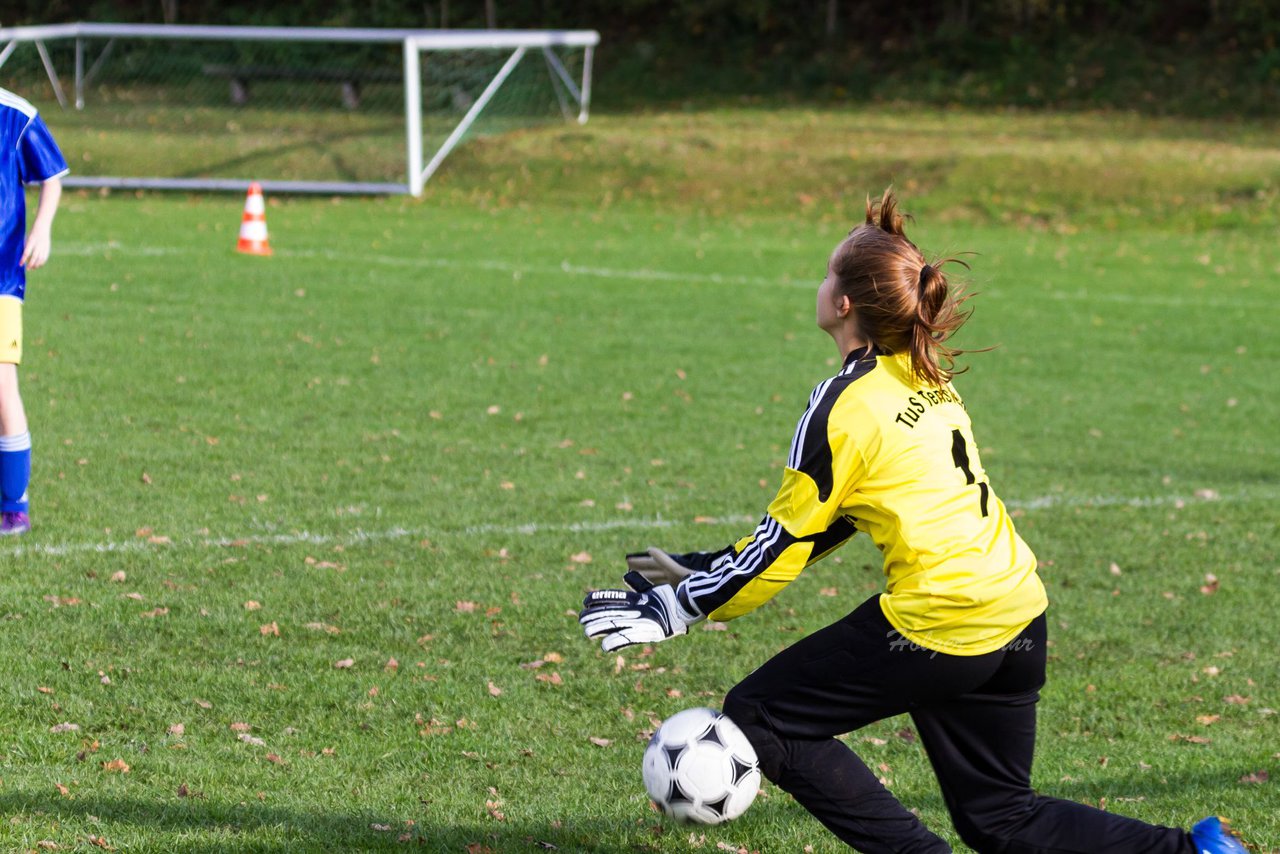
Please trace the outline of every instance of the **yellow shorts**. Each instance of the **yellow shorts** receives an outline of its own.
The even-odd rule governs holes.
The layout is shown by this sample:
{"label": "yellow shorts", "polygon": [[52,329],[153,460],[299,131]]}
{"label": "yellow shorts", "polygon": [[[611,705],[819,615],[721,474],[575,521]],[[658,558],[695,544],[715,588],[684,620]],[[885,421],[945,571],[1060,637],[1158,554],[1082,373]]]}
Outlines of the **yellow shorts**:
{"label": "yellow shorts", "polygon": [[0,296],[0,363],[8,363],[17,365],[21,363],[23,339],[22,330],[22,316],[23,300],[12,296]]}

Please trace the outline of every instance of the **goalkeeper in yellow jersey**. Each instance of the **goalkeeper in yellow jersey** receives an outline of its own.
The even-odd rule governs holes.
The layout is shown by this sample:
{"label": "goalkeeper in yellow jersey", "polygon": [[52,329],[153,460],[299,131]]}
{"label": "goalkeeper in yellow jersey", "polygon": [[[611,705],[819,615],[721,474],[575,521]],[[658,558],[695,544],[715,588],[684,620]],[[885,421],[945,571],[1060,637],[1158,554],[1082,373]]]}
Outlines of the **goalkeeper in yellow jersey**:
{"label": "goalkeeper in yellow jersey", "polygon": [[877,203],[868,202],[866,220],[835,248],[817,295],[817,325],[832,337],[844,362],[838,373],[815,388],[795,432],[780,489],[753,533],[721,551],[672,555],[655,549],[629,557],[631,589],[588,593],[579,621],[606,651],[665,640],[704,618],[727,620],[749,613],[774,596],[803,570],[860,531],[868,534],[884,556],[886,591],[770,659],[729,692],[723,710],[743,729],[759,755],[762,771],[849,846],[869,854],[948,852],[950,847],[898,801],[839,736],[890,716],[910,713],[935,771],[955,827],[965,843],[983,854],[1243,854],[1245,847],[1213,816],[1187,830],[1155,826],[1076,803],[1040,796],[1030,786],[1039,690],[1045,681],[1047,599],[1033,555],[987,480],[962,398],[950,381],[955,351],[945,343],[967,318],[960,290],[907,237],[891,191]]}

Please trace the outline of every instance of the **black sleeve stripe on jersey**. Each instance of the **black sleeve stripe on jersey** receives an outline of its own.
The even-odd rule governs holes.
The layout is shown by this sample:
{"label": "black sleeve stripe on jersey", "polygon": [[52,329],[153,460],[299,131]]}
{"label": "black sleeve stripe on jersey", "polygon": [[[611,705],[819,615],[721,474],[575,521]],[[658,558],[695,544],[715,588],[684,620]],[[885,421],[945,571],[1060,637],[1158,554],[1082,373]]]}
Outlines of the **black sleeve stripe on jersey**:
{"label": "black sleeve stripe on jersey", "polygon": [[691,576],[681,587],[682,603],[704,614],[710,614],[733,599],[744,587],[770,567],[789,548],[797,543],[810,542],[814,544],[806,563],[812,563],[840,546],[857,532],[855,523],[847,517],[838,517],[827,530],[807,537],[798,538],[788,533],[783,526],[770,516],[766,516],[757,528],[754,540],[739,554],[725,559],[715,572]]}
{"label": "black sleeve stripe on jersey", "polygon": [[871,371],[878,361],[873,357],[855,361],[843,369],[839,374],[819,385],[812,396],[810,406],[800,420],[788,461],[788,467],[806,474],[813,479],[818,489],[819,502],[828,501],[834,486],[833,479],[832,455],[827,430],[830,413],[836,402],[849,384]]}
{"label": "black sleeve stripe on jersey", "polygon": [[842,516],[835,520],[827,530],[809,537],[814,543],[814,547],[809,559],[810,564],[837,548],[857,533],[856,524],[850,518]]}
{"label": "black sleeve stripe on jersey", "polygon": [[797,426],[791,447],[787,464],[789,468],[797,469],[802,457],[801,452],[804,437],[807,432],[809,424],[819,403],[835,378],[831,378],[818,385],[811,394],[809,402]]}
{"label": "black sleeve stripe on jersey", "polygon": [[751,581],[772,565],[779,555],[799,540],[790,534],[772,517],[766,516],[757,529],[755,538],[732,562],[714,573],[691,576],[684,583],[685,591],[702,614],[709,614],[729,601]]}
{"label": "black sleeve stripe on jersey", "polygon": [[771,544],[775,542],[785,532],[781,525],[767,514],[758,526],[747,546],[729,561],[725,562],[713,573],[692,576],[688,583],[691,592],[696,595],[717,589],[726,577],[742,574],[754,575],[761,568],[761,562]]}

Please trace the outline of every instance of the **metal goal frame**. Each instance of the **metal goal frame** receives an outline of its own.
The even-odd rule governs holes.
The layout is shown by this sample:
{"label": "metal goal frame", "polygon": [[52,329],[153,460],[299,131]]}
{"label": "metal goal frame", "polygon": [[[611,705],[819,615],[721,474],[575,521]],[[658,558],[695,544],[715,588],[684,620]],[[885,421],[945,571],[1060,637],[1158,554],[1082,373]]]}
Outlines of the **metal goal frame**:
{"label": "metal goal frame", "polygon": [[[35,48],[60,106],[83,110],[86,90],[110,56],[116,39],[231,41],[293,41],[319,43],[400,43],[403,48],[405,143],[405,182],[393,183],[272,180],[268,178],[176,178],[69,175],[62,180],[66,186],[129,189],[243,191],[255,180],[266,190],[276,192],[338,194],[422,194],[427,181],[468,131],[519,63],[532,54],[540,53],[546,64],[549,80],[566,118],[585,124],[589,114],[593,58],[600,34],[590,30],[435,30],[374,28],[276,27],[74,23],[55,25],[0,28],[0,67],[25,44]],[[434,51],[486,51],[507,53],[508,58],[441,145],[427,156],[423,135],[422,54]],[[69,94],[47,48],[48,41],[74,40],[74,66]],[[575,81],[553,50],[558,47],[583,49],[581,81]],[[88,57],[85,42],[90,39],[107,41],[96,57]]]}

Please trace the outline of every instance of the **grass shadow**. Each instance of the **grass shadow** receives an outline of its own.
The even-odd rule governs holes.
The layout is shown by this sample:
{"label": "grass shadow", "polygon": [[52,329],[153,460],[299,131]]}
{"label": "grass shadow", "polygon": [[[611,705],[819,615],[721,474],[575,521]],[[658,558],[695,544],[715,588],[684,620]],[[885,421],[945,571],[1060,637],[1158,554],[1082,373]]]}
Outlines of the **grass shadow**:
{"label": "grass shadow", "polygon": [[[307,811],[256,803],[226,803],[197,798],[157,801],[95,796],[65,796],[20,790],[0,794],[0,813],[10,818],[8,832],[19,834],[27,823],[19,817],[28,816],[54,829],[32,831],[32,839],[48,837],[54,844],[72,846],[70,826],[79,842],[92,833],[117,850],[182,854],[266,854],[421,850],[478,854],[529,851],[590,852],[594,854],[633,854],[650,846],[603,842],[618,835],[618,824],[602,820],[568,823],[563,827],[496,821],[482,825],[449,825],[433,823],[428,815],[411,825],[391,825],[389,830],[376,829],[386,816],[359,812]],[[138,845],[112,838],[124,826],[133,827],[153,841]],[[83,830],[83,824],[102,824],[97,832]]]}

